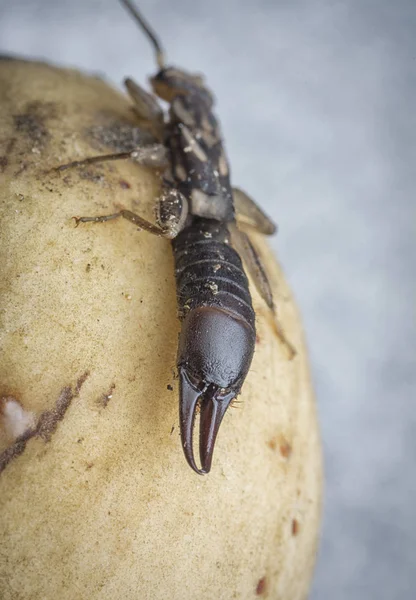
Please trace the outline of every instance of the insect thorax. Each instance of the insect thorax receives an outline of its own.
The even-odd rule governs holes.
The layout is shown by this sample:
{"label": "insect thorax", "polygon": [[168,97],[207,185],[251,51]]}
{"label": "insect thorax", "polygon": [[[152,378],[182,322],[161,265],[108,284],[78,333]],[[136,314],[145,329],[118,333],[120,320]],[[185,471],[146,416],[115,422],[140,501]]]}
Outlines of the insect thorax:
{"label": "insect thorax", "polygon": [[170,146],[172,162],[172,173],[178,188],[188,199],[190,207],[190,213],[196,216],[228,222],[234,220],[234,209],[229,174],[229,166],[224,150],[219,126],[208,105],[197,94],[175,96],[170,108],[170,119],[167,142]]}

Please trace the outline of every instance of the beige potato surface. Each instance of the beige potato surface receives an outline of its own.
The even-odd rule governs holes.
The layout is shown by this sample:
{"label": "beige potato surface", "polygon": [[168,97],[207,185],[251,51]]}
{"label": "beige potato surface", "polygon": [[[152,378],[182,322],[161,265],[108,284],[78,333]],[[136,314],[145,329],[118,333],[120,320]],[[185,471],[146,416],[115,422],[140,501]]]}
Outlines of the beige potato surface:
{"label": "beige potato surface", "polygon": [[236,407],[228,410],[219,433],[211,474],[201,478],[187,466],[180,446],[175,358],[179,323],[177,319],[173,260],[169,242],[139,231],[125,220],[75,226],[73,216],[106,214],[125,206],[152,220],[159,184],[158,175],[127,160],[56,172],[50,169],[69,160],[134,148],[153,140],[136,120],[129,100],[99,79],[39,63],[2,59],[0,63],[0,295],[0,599],[5,600],[129,600],[306,599],[317,547],[322,479],[320,445],[305,346],[299,315],[281,271],[262,237],[254,237],[270,276],[284,329],[299,353],[292,362],[274,333],[266,306],[251,285],[257,318],[258,339],[251,369]]}

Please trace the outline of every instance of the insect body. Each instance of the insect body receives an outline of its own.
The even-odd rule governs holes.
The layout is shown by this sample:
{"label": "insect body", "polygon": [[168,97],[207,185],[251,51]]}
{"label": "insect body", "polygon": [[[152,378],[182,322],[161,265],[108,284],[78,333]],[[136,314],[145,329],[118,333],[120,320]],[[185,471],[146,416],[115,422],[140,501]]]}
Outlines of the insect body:
{"label": "insect body", "polygon": [[[171,104],[167,120],[155,99],[130,79],[126,79],[126,85],[140,117],[148,121],[160,143],[128,153],[95,157],[57,167],[61,170],[81,164],[121,158],[130,158],[148,166],[163,169],[163,191],[157,207],[157,225],[150,223],[128,210],[104,216],[77,218],[78,222],[102,222],[122,216],[149,232],[171,239],[175,261],[178,306],[181,323],[177,360],[180,388],[180,427],[183,450],[189,464],[199,475],[210,471],[216,437],[224,415],[231,402],[239,394],[251,364],[255,343],[255,317],[247,278],[242,262],[242,257],[262,296],[273,312],[274,306],[269,284],[261,263],[247,235],[238,229],[237,222],[243,221],[265,234],[274,234],[275,226],[254,202],[242,191],[231,187],[229,168],[218,124],[212,110],[213,98],[200,77],[166,65],[158,40],[129,0],[122,1],[150,38],[155,48],[160,70],[151,80],[154,93]],[[193,428],[198,405],[200,409],[199,442],[200,468],[196,464],[193,446]],[[293,350],[275,319],[276,333],[294,355]]]}

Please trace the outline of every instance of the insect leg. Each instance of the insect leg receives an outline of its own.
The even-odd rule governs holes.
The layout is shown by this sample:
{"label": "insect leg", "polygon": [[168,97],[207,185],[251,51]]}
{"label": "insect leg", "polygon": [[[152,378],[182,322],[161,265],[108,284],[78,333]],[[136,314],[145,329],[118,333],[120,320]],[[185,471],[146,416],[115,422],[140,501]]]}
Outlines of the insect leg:
{"label": "insect leg", "polygon": [[129,152],[116,153],[105,155],[94,156],[64,164],[54,168],[57,171],[63,171],[70,168],[103,162],[126,159],[130,159],[144,166],[158,169],[165,168],[169,163],[168,150],[161,144],[155,144],[142,147]]}
{"label": "insect leg", "polygon": [[77,226],[80,222],[84,223],[89,222],[101,223],[121,217],[125,218],[136,225],[140,229],[142,229],[159,236],[164,236],[164,230],[144,219],[135,213],[127,209],[123,209],[118,212],[109,215],[105,215],[93,217],[74,217]]}
{"label": "insect leg", "polygon": [[76,224],[90,222],[101,223],[121,217],[125,218],[137,226],[137,227],[155,235],[172,239],[179,233],[184,226],[188,213],[188,204],[186,198],[179,192],[175,189],[165,187],[158,202],[157,211],[157,218],[158,224],[156,225],[144,219],[140,216],[130,210],[124,209],[112,214],[93,217],[74,217]]}
{"label": "insect leg", "polygon": [[255,285],[261,296],[271,310],[273,315],[273,326],[276,334],[279,339],[285,346],[288,352],[290,361],[296,354],[296,350],[286,337],[282,326],[278,319],[271,289],[269,281],[258,254],[251,242],[247,234],[239,230],[235,224],[229,226],[232,238],[232,242],[240,256],[244,260],[250,275],[254,281]]}
{"label": "insect leg", "polygon": [[277,229],[275,224],[271,220],[254,201],[253,199],[242,190],[238,188],[233,188],[233,197],[237,221],[246,224],[260,232],[266,235],[271,235],[275,233]]}

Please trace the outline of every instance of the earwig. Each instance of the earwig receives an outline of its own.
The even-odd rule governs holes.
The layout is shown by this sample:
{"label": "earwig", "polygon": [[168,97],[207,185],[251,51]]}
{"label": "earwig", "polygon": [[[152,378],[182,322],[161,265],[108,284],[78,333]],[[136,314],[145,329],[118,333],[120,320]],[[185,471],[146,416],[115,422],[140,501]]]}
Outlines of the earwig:
{"label": "earwig", "polygon": [[[222,140],[219,124],[212,111],[214,99],[201,77],[166,65],[164,53],[157,37],[130,0],[121,0],[153,44],[159,71],[150,80],[154,93],[169,104],[169,113],[166,119],[157,100],[131,79],[126,79],[125,84],[134,104],[136,114],[149,123],[158,143],[124,153],[94,157],[60,166],[58,170],[94,162],[129,158],[143,165],[163,171],[162,192],[157,204],[157,224],[151,223],[127,209],[110,215],[77,218],[77,222],[102,222],[122,216],[148,232],[170,239],[174,255],[178,310],[181,323],[177,357],[180,393],[179,412],[181,441],[186,460],[196,473],[205,474],[210,471],[217,434],[226,411],[240,392],[251,365],[256,341],[255,313],[253,308],[246,268],[274,317],[275,331],[293,358],[295,351],[286,339],[276,318],[274,302],[266,273],[248,235],[238,228],[243,223],[266,235],[275,234],[276,226],[244,191],[231,187],[229,165]],[[199,412],[199,445],[200,467],[195,463],[193,429],[197,412]]]}

